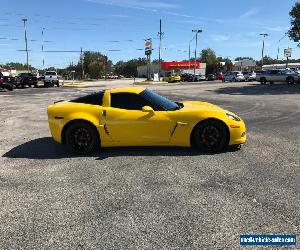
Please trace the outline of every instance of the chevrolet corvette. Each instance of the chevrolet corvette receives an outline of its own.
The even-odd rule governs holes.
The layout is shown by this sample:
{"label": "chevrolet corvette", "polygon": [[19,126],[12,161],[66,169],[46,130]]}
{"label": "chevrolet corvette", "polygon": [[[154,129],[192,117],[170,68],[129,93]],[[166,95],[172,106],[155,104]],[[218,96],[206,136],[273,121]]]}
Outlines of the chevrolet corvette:
{"label": "chevrolet corvette", "polygon": [[210,153],[217,153],[230,146],[238,150],[242,144],[246,142],[246,128],[242,119],[237,115],[218,106],[206,102],[196,101],[190,101],[174,102],[148,89],[140,87],[130,87],[104,90],[67,101],[59,101],[48,107],[48,120],[51,133],[55,141],[69,146],[77,154],[88,154],[100,147],[139,146],[164,146],[195,147],[202,151]]}

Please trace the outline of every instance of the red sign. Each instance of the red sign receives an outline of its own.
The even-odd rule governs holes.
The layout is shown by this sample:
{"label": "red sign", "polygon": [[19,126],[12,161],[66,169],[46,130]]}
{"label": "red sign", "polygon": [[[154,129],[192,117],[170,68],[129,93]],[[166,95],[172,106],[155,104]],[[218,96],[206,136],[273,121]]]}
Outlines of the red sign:
{"label": "red sign", "polygon": [[201,62],[198,61],[197,60],[195,65],[195,61],[189,61],[185,62],[162,62],[161,64],[161,68],[164,70],[181,69],[189,69],[189,68],[193,69],[196,64],[196,69],[199,69],[201,65]]}

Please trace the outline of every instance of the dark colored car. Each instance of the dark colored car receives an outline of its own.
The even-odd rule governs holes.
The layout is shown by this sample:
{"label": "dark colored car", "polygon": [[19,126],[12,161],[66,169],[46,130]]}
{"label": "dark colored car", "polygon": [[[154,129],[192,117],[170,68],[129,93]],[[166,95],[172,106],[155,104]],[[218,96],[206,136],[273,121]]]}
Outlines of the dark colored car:
{"label": "dark colored car", "polygon": [[206,77],[207,82],[208,81],[212,81],[216,80],[216,78],[214,74],[208,74]]}
{"label": "dark colored car", "polygon": [[22,88],[26,86],[26,84],[29,88],[30,87],[32,86],[37,87],[38,81],[37,77],[31,73],[20,73],[17,78],[17,87],[22,87]]}
{"label": "dark colored car", "polygon": [[0,72],[0,89],[8,89],[6,90],[12,91],[14,87],[12,83],[10,82],[10,78],[6,76],[2,76],[4,75]]}
{"label": "dark colored car", "polygon": [[193,74],[183,73],[181,76],[181,80],[186,82],[190,82],[194,81],[194,75]]}

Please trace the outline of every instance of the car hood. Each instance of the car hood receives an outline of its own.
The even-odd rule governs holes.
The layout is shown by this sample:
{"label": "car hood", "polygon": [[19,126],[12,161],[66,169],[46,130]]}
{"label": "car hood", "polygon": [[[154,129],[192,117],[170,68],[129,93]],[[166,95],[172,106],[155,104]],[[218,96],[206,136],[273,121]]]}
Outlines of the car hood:
{"label": "car hood", "polygon": [[212,109],[216,111],[222,111],[226,112],[227,111],[218,106],[207,102],[193,101],[184,101],[182,102],[184,106],[182,109],[183,110],[208,110],[206,109],[212,110]]}

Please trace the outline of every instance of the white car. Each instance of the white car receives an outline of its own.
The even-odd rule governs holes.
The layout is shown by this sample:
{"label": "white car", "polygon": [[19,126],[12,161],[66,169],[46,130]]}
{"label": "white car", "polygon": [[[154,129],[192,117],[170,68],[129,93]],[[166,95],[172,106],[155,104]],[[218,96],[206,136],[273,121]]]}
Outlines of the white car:
{"label": "white car", "polygon": [[234,71],[230,72],[226,72],[223,76],[223,77],[222,81],[224,82],[228,81],[233,82],[238,82],[236,81],[242,82],[240,81],[245,81],[245,78],[242,72],[240,71]]}
{"label": "white car", "polygon": [[256,80],[256,74],[253,70],[252,72],[243,72],[244,78],[245,76],[245,81],[252,81]]}
{"label": "white car", "polygon": [[46,87],[50,87],[56,85],[58,88],[59,86],[59,77],[57,73],[58,72],[52,71],[46,71],[44,75],[45,76],[44,81],[44,86]]}

